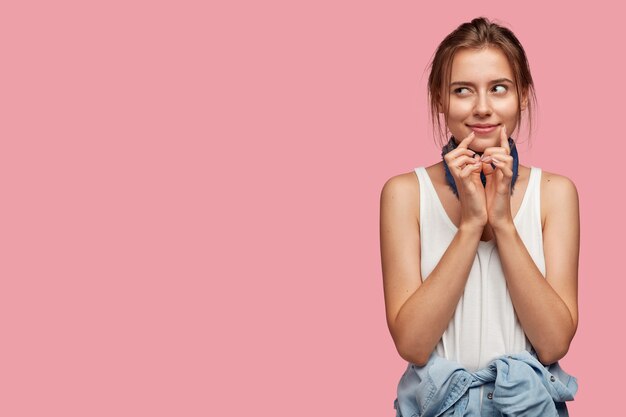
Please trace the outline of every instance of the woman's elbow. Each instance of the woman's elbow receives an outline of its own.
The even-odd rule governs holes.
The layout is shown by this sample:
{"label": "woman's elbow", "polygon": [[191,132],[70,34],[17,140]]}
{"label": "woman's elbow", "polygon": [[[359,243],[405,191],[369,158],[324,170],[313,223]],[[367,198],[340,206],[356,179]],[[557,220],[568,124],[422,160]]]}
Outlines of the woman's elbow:
{"label": "woman's elbow", "polygon": [[435,347],[429,343],[424,343],[425,336],[419,334],[403,332],[400,328],[394,327],[396,328],[390,328],[395,347],[400,357],[408,362],[416,365],[420,367],[425,365],[428,361]]}
{"label": "woman's elbow", "polygon": [[427,362],[427,358],[426,361],[423,356],[411,355],[405,355],[401,354],[400,356],[405,360],[410,363],[414,364],[419,367],[421,367],[425,366],[428,361]]}
{"label": "woman's elbow", "polygon": [[425,366],[430,357],[430,352],[428,352],[413,348],[411,349],[404,349],[400,346],[396,346],[398,352],[401,357],[408,362],[414,364],[419,367]]}
{"label": "woman's elbow", "polygon": [[564,344],[560,346],[553,346],[549,349],[537,350],[537,358],[541,364],[547,366],[552,364],[563,358],[567,353],[569,349],[569,344]]}

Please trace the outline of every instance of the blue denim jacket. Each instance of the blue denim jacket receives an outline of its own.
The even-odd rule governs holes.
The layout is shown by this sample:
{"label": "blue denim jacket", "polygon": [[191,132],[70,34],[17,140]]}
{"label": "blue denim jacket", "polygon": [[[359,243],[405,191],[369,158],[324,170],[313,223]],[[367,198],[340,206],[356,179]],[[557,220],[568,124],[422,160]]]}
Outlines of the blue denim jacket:
{"label": "blue denim jacket", "polygon": [[578,388],[577,379],[565,372],[557,362],[546,367],[538,361],[535,352],[522,351],[521,353],[500,356],[492,360],[486,367],[475,372],[469,372],[459,363],[445,359],[433,352],[426,364],[422,368],[410,362],[398,385],[398,395],[394,403],[398,417],[433,417],[444,416],[465,417],[484,416],[567,417],[568,413],[565,401],[573,400]]}

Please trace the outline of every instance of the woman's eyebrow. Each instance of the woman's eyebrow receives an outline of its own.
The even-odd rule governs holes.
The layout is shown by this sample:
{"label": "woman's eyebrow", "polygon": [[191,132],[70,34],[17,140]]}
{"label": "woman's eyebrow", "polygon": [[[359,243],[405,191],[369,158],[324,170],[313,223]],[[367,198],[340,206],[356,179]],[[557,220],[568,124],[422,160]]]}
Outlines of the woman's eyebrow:
{"label": "woman's eyebrow", "polygon": [[[490,81],[489,84],[499,83],[508,82],[512,84],[515,84],[510,79],[506,78],[501,78]],[[470,85],[474,86],[475,84],[471,82],[467,81],[455,81],[450,83],[450,86],[455,85]]]}

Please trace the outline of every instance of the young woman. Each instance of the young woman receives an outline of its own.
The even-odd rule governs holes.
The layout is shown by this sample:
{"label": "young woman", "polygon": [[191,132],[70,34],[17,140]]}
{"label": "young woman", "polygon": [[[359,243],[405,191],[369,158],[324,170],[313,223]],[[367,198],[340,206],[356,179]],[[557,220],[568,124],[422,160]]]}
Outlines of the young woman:
{"label": "young woman", "polygon": [[451,137],[442,149],[442,161],[388,179],[381,192],[380,233],[385,304],[388,327],[399,354],[409,364],[400,381],[395,406],[398,416],[481,415],[567,416],[565,401],[572,399],[577,389],[576,379],[563,372],[557,361],[566,355],[578,325],[577,282],[579,247],[579,214],[577,189],[569,178],[522,164],[512,135],[520,128],[522,116],[531,116],[535,100],[534,87],[525,52],[515,35],[508,29],[481,17],[459,26],[441,42],[432,60],[428,85],[433,123],[442,128],[441,117]]}

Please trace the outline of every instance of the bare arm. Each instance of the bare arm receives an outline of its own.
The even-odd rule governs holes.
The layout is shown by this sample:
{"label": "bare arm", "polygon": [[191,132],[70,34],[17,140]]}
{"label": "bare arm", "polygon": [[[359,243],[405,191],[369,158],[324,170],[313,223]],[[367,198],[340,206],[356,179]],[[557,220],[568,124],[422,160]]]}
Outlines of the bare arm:
{"label": "bare arm", "polygon": [[543,229],[544,253],[546,264],[546,277],[544,278],[527,251],[513,224],[499,228],[494,228],[498,249],[512,302],[521,325],[537,353],[539,361],[545,365],[553,363],[565,356],[576,331],[578,323],[577,288],[579,245],[579,208],[577,191],[573,183],[563,176],[550,175],[545,182],[545,192],[541,193],[545,201],[546,213],[545,225]]}
{"label": "bare arm", "polygon": [[380,222],[380,236],[386,311],[388,326],[400,356],[410,362],[421,365],[427,361],[450,321],[464,289],[477,249],[480,238],[488,219],[485,193],[480,176],[482,165],[474,151],[467,148],[475,138],[473,130],[456,148],[446,154],[444,158],[457,186],[461,212],[461,221],[456,235],[432,272],[422,284],[421,274],[419,212],[419,183],[412,173],[394,177],[386,182],[381,193]]}
{"label": "bare arm", "polygon": [[462,224],[440,261],[426,280],[422,283],[421,270],[419,216],[419,184],[415,177],[406,174],[391,178],[384,186],[381,195],[380,218],[380,237],[387,324],[399,354],[403,359],[418,365],[425,364],[449,323],[464,289],[470,269],[474,260],[483,227]]}

